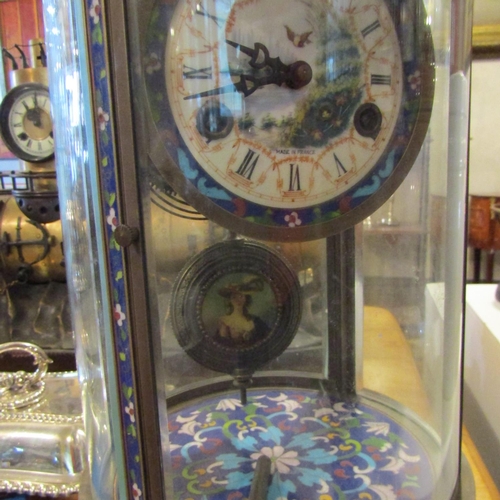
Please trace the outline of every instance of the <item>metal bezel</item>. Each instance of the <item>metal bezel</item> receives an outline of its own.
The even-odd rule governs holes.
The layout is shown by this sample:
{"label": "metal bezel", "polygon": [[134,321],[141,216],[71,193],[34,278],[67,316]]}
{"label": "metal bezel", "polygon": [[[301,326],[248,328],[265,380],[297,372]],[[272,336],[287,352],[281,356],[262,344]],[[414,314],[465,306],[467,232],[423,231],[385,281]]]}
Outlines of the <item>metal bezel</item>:
{"label": "metal bezel", "polygon": [[[174,285],[172,296],[171,311],[173,329],[179,343],[187,354],[202,365],[216,371],[232,374],[239,370],[252,372],[284,351],[292,341],[300,323],[301,313],[301,294],[300,285],[295,272],[278,254],[261,244],[244,240],[234,240],[220,243],[208,248],[187,263]],[[210,307],[218,307],[216,297],[222,285],[226,286],[232,279],[241,284],[242,276],[253,277],[262,281],[260,304],[249,307],[255,326],[255,336],[246,341],[236,342],[230,339],[222,339],[214,329],[216,315]],[[258,333],[258,324],[262,324],[262,319],[256,311],[264,312],[266,318],[273,318],[266,323],[268,328]],[[271,300],[264,302],[264,297],[268,298],[272,296]],[[219,303],[227,299],[220,298]]]}

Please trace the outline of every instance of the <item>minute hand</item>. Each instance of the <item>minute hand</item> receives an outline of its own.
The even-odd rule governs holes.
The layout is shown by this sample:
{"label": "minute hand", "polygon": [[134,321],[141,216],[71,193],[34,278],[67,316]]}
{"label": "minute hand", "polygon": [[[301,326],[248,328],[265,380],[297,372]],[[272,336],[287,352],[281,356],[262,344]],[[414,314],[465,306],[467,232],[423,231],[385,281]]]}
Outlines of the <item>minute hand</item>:
{"label": "minute hand", "polygon": [[239,81],[225,86],[194,94],[184,97],[185,100],[190,99],[213,96],[225,93],[240,92],[246,97],[247,97],[263,86],[270,84],[275,84],[280,86],[287,81],[287,73],[283,72],[273,72],[272,74],[259,77],[252,75],[248,75],[242,74]]}

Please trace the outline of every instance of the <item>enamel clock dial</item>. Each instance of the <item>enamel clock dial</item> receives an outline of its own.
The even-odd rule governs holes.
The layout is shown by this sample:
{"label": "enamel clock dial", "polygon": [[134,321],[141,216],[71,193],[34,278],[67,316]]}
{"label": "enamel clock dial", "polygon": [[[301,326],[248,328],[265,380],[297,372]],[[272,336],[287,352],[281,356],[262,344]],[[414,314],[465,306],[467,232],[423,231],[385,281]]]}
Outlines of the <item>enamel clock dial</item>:
{"label": "enamel clock dial", "polygon": [[164,3],[155,8],[148,33],[145,73],[151,116],[162,139],[150,156],[176,191],[205,216],[236,232],[261,239],[297,241],[323,237],[350,227],[372,213],[395,191],[411,167],[422,144],[428,124],[433,93],[432,44],[423,23],[421,3],[411,0],[406,2],[379,0],[195,0],[179,2],[174,9]]}
{"label": "enamel clock dial", "polygon": [[41,162],[50,159],[54,154],[54,146],[48,87],[38,83],[27,83],[15,87],[9,91],[0,106],[0,132],[7,147],[20,159],[31,162]]}

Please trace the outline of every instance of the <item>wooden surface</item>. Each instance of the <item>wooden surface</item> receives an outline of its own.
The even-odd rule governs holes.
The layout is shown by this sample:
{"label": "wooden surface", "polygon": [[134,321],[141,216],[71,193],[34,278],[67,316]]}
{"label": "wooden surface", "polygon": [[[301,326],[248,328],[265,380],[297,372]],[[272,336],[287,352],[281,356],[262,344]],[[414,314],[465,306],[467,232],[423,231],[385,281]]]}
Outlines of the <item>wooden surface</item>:
{"label": "wooden surface", "polygon": [[430,413],[428,398],[421,382],[421,377],[415,362],[410,346],[402,332],[398,322],[392,313],[383,308],[366,306],[364,310],[363,367],[363,387],[387,396],[399,402],[427,420]]}
{"label": "wooden surface", "polygon": [[462,430],[462,451],[468,461],[473,473],[476,493],[475,500],[500,500],[500,494],[490,474],[485,466],[483,461],[468,432],[464,427]]}
{"label": "wooden surface", "polygon": [[[385,395],[401,403],[414,411],[425,419],[430,418],[430,408],[413,355],[396,319],[390,312],[385,309],[374,307],[365,307],[363,355],[363,373],[364,387]],[[471,467],[474,478],[476,494],[476,500],[500,500],[500,494],[466,429],[462,431],[462,450]]]}

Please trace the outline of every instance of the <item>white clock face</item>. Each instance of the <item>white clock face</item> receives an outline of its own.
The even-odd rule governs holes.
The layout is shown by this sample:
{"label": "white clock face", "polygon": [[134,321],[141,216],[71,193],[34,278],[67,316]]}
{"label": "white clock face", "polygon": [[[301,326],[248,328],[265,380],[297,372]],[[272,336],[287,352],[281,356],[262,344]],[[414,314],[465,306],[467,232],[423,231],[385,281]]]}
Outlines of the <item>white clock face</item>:
{"label": "white clock face", "polygon": [[52,155],[54,151],[54,145],[52,127],[52,121],[50,113],[50,102],[49,95],[47,90],[39,87],[34,87],[19,95],[14,101],[10,110],[8,122],[11,136],[21,151],[35,157],[46,158]]}
{"label": "white clock face", "polygon": [[[182,3],[173,17],[165,62],[168,97],[177,126],[189,150],[207,173],[227,189],[249,201],[279,208],[301,208],[324,202],[345,192],[367,174],[382,155],[395,128],[401,104],[403,75],[399,45],[393,21],[383,0],[361,0],[354,3],[340,0],[237,1],[233,3],[209,0],[204,3]],[[251,65],[252,58],[240,45],[256,51],[258,64],[264,61],[267,49],[270,58],[279,58],[286,73],[292,64],[303,61],[312,74],[311,81],[298,89],[274,83],[263,84],[247,97],[235,87],[244,75],[252,75],[258,83],[274,77],[268,65],[257,69]],[[369,129],[355,118],[357,110],[363,115]],[[226,127],[229,116],[232,122],[219,139],[216,132]],[[222,89],[220,94],[205,95],[213,89]],[[266,48],[255,50],[257,42]]]}
{"label": "white clock face", "polygon": [[[147,44],[146,81],[152,116],[170,160],[163,163],[177,166],[170,181],[197,209],[235,231],[265,239],[311,239],[345,229],[373,212],[393,193],[410,168],[423,141],[428,125],[433,92],[432,45],[422,19],[422,7],[417,0],[190,0],[178,2],[174,8],[160,4],[153,15]],[[417,38],[407,35],[423,29]]]}

